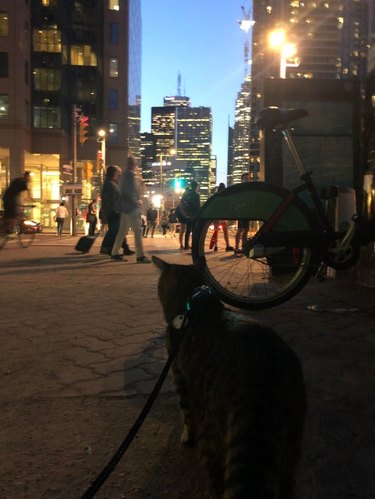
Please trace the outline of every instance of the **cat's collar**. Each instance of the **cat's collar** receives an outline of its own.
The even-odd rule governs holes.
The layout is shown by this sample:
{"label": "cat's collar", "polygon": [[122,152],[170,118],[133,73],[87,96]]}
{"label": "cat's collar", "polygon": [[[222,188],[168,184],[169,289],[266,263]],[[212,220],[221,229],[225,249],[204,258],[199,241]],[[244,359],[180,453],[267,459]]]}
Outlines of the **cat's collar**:
{"label": "cat's collar", "polygon": [[214,293],[213,289],[204,285],[199,287],[195,288],[190,298],[184,306],[183,312],[174,317],[171,322],[171,325],[174,329],[179,330],[186,328],[191,318],[199,318],[202,313],[207,309],[207,306],[214,305],[222,308],[223,306]]}

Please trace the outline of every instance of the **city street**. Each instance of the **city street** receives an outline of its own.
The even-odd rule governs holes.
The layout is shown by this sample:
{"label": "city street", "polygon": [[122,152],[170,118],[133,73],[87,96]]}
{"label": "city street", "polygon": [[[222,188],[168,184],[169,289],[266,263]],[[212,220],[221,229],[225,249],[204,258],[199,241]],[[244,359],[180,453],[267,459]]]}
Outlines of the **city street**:
{"label": "city street", "polygon": [[[0,499],[68,499],[79,498],[110,459],[132,425],[157,380],[166,360],[164,337],[165,324],[156,292],[158,272],[154,265],[137,265],[134,256],[128,257],[128,263],[113,261],[99,253],[100,236],[89,254],[83,255],[73,251],[78,238],[41,233],[30,248],[21,249],[12,241],[0,251],[1,355],[0,482]],[[343,275],[327,279],[322,283],[314,279],[300,294],[289,302],[274,309],[256,312],[237,312],[271,325],[300,357],[305,375],[309,404],[302,458],[298,475],[296,499],[373,499],[375,495],[374,455],[375,451],[375,289],[358,286],[351,271]],[[193,449],[183,449],[179,441],[181,428],[176,396],[170,374],[155,405],[128,451],[98,494],[97,498],[118,499],[192,499],[192,483],[201,477]],[[191,264],[191,256],[178,248],[177,239],[163,238],[159,235],[144,240],[146,256],[157,255],[170,262]]]}

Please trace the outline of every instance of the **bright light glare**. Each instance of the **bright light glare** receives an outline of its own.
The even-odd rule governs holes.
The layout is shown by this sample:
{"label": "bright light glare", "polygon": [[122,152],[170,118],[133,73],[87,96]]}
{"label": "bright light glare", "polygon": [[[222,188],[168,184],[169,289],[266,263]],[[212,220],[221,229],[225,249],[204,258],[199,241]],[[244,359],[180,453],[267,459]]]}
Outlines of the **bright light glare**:
{"label": "bright light glare", "polygon": [[253,20],[248,19],[244,19],[239,22],[240,28],[242,30],[246,32],[247,33],[255,23]]}
{"label": "bright light glare", "polygon": [[295,44],[291,43],[286,43],[283,47],[283,52],[285,57],[288,58],[289,58],[295,55],[297,51],[296,46]]}
{"label": "bright light glare", "polygon": [[161,207],[161,202],[163,198],[163,196],[161,195],[154,195],[152,198],[152,202],[154,206],[158,209]]}
{"label": "bright light glare", "polygon": [[284,44],[285,42],[286,34],[285,36],[285,32],[282,28],[277,30],[273,31],[269,34],[269,42],[270,46],[274,48],[278,48]]}

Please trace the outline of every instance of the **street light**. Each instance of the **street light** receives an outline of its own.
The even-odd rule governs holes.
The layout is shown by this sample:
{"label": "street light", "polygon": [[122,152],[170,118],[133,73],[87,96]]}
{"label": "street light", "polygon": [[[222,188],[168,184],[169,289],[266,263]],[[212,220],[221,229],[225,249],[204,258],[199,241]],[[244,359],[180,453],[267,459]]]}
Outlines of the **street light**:
{"label": "street light", "polygon": [[293,62],[287,61],[296,55],[297,51],[296,44],[288,42],[286,38],[286,34],[284,29],[279,29],[272,31],[269,35],[269,45],[276,50],[280,51],[280,64],[279,77],[285,79],[286,77],[286,67],[299,67],[299,61],[297,57],[294,58]]}
{"label": "street light", "polygon": [[103,128],[98,131],[98,138],[97,140],[100,144],[100,151],[97,151],[101,153],[101,161],[99,162],[100,168],[99,174],[102,181],[103,183],[105,169],[106,167],[106,132]]}
{"label": "street light", "polygon": [[[159,171],[160,177],[160,190],[162,193],[163,189],[163,157],[166,158],[176,155],[176,150],[172,148],[171,148],[167,154],[160,152],[159,157],[159,163],[160,173]],[[167,162],[166,165],[167,167]]]}

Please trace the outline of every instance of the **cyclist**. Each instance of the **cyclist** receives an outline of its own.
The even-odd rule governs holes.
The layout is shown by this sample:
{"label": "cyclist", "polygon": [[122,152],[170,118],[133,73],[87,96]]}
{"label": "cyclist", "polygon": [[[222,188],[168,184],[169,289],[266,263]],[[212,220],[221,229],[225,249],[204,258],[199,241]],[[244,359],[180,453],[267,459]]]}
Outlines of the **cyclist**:
{"label": "cyclist", "polygon": [[[237,231],[235,237],[235,254],[242,256],[243,251],[243,247],[245,242],[246,242],[247,236],[249,230],[250,224],[249,220],[243,219],[239,219],[238,224]],[[241,177],[241,183],[250,182],[250,176],[248,172],[244,172]],[[240,240],[242,247],[240,250]]]}
{"label": "cyclist", "polygon": [[31,202],[33,202],[29,189],[29,185],[31,181],[31,176],[29,171],[25,171],[22,176],[17,178],[13,179],[8,187],[5,191],[3,195],[4,214],[5,228],[7,233],[10,234],[14,232],[17,222],[18,209],[20,196],[23,192],[26,192],[28,197]]}

